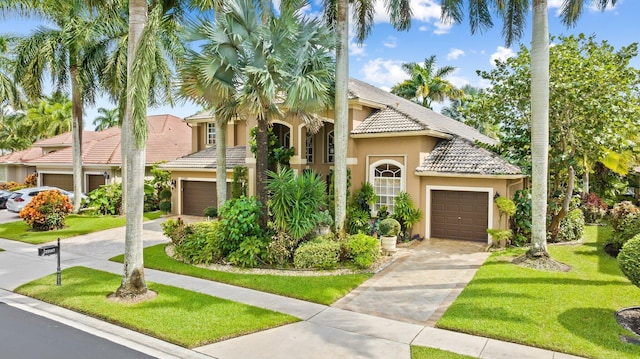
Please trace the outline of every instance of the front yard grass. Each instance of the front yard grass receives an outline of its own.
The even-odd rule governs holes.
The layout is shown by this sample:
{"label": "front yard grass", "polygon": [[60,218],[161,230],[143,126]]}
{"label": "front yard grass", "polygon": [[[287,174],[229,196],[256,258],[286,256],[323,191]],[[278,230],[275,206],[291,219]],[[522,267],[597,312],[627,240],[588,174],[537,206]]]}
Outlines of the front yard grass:
{"label": "front yard grass", "polygon": [[525,252],[521,249],[493,253],[436,325],[437,327],[534,346],[581,356],[596,358],[640,358],[640,347],[620,342],[619,335],[632,335],[617,324],[614,315],[616,310],[626,307],[640,305],[640,289],[632,285],[620,271],[616,260],[605,253],[602,246],[611,238],[611,227],[586,226],[583,245],[549,246],[551,257],[572,267],[568,273],[546,272],[523,268],[508,262],[515,256]]}
{"label": "front yard grass", "polygon": [[[144,263],[146,268],[155,269],[204,279],[257,290],[326,305],[331,304],[348,293],[369,278],[372,274],[359,274],[316,276],[298,276],[247,274],[232,273],[207,269],[187,264],[170,257],[165,252],[166,243],[144,248]],[[123,263],[123,255],[111,258],[112,261]]]}
{"label": "front yard grass", "polygon": [[[23,220],[0,224],[0,238],[5,238],[31,244],[40,244],[53,241],[58,238],[62,239],[104,230],[112,228],[124,226],[126,221],[124,216],[71,215],[66,218],[65,228],[57,230],[47,231],[33,231]],[[159,218],[162,212],[150,212],[144,214],[144,220],[151,220]]]}
{"label": "front yard grass", "polygon": [[473,359],[473,357],[442,350],[434,348],[415,346],[411,346],[411,359]]}
{"label": "front yard grass", "polygon": [[117,289],[120,284],[121,276],[83,267],[74,267],[62,271],[62,286],[57,287],[55,274],[28,283],[14,290],[18,293],[60,306],[185,347],[190,348],[299,321],[295,317],[280,313],[170,286],[147,282],[148,288],[158,293],[157,297],[145,302],[134,304],[117,303],[107,300],[107,295]]}

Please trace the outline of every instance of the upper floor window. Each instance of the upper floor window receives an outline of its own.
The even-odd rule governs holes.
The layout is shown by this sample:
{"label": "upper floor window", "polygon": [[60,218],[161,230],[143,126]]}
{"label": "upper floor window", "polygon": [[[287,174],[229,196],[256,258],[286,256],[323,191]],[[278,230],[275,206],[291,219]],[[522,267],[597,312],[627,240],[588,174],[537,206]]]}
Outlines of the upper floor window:
{"label": "upper floor window", "polygon": [[334,132],[333,130],[327,133],[327,163],[334,163],[335,159],[335,147],[334,136]]}
{"label": "upper floor window", "polygon": [[374,205],[373,209],[376,213],[382,205],[387,206],[389,213],[393,213],[395,201],[395,199],[403,188],[403,171],[402,166],[393,161],[380,163],[379,161],[372,165],[371,172],[372,183],[375,192],[378,197],[378,201]]}
{"label": "upper floor window", "polygon": [[215,141],[216,135],[216,128],[215,123],[207,123],[206,128],[207,129],[206,136],[206,144],[209,145],[214,145],[216,140]]}
{"label": "upper floor window", "polygon": [[307,131],[306,138],[306,159],[307,163],[313,163],[314,161],[314,150],[313,146],[314,142],[313,139],[313,135],[308,132]]}

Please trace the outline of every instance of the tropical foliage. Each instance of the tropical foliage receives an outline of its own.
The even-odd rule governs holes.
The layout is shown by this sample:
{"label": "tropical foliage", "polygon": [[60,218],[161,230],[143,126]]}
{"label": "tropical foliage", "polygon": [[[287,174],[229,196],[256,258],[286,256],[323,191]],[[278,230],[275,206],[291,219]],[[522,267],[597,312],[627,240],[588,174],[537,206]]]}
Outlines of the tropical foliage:
{"label": "tropical foliage", "polygon": [[19,214],[26,224],[38,231],[46,231],[56,229],[60,229],[64,227],[66,217],[71,211],[73,206],[69,200],[68,196],[64,195],[58,190],[48,190],[39,193],[21,210]]}

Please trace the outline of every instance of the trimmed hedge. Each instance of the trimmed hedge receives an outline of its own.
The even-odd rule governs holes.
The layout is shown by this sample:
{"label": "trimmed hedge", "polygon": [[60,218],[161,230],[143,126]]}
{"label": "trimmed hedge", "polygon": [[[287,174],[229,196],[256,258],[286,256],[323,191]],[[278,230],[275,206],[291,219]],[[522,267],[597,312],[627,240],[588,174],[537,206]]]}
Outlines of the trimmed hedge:
{"label": "trimmed hedge", "polygon": [[558,231],[557,241],[570,241],[579,240],[583,235],[585,223],[584,213],[579,209],[574,209],[567,214],[562,220],[560,224],[559,233]]}
{"label": "trimmed hedge", "polygon": [[324,240],[318,238],[300,245],[296,250],[294,254],[294,264],[296,268],[307,269],[313,268],[328,269],[332,269],[336,267],[340,257],[341,246],[339,242],[328,240]]}
{"label": "trimmed hedge", "polygon": [[634,285],[640,287],[640,235],[637,235],[626,242],[622,248],[617,258],[621,270]]}
{"label": "trimmed hedge", "polygon": [[359,268],[365,269],[371,267],[380,256],[380,244],[379,240],[370,236],[361,233],[362,234],[351,235],[345,245],[346,252],[346,256]]}

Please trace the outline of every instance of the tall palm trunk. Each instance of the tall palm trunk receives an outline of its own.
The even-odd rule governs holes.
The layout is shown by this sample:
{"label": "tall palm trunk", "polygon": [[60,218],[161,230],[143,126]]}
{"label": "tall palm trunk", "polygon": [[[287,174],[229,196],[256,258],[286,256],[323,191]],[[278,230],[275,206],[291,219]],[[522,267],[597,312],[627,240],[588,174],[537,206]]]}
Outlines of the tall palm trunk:
{"label": "tall palm trunk", "polygon": [[[73,190],[75,194],[73,202],[73,212],[77,214],[80,208],[82,188],[83,171],[82,156],[82,143],[83,121],[83,104],[82,96],[78,87],[77,74],[79,72],[75,63],[70,65],[70,76],[72,100],[72,141],[73,163]],[[71,61],[75,62],[76,56],[75,51],[71,51],[70,56]]]}
{"label": "tall palm trunk", "polygon": [[261,204],[261,208],[259,222],[262,227],[266,229],[268,219],[267,212],[267,203],[268,197],[265,186],[267,178],[266,171],[267,171],[268,155],[268,132],[267,111],[265,110],[260,116],[258,120],[258,129],[256,135],[256,143],[257,147],[256,160],[256,189],[257,197]]}
{"label": "tall palm trunk", "polygon": [[126,109],[122,127],[121,140],[127,158],[124,170],[126,174],[124,179],[123,188],[127,198],[126,207],[125,255],[122,282],[116,293],[119,297],[129,297],[143,294],[147,292],[144,276],[142,225],[143,213],[144,189],[145,145],[137,143],[134,131],[131,89],[132,70],[141,35],[147,21],[147,0],[130,0],[129,5],[128,65]]}
{"label": "tall palm trunk", "polygon": [[216,179],[217,201],[217,207],[221,208],[226,201],[227,186],[226,183],[226,123],[220,119],[216,118],[215,126],[216,130],[215,138],[216,142]]}
{"label": "tall palm trunk", "polygon": [[549,124],[549,45],[547,0],[533,0],[533,29],[531,53],[531,102],[532,174],[532,241],[528,255],[536,257],[548,256],[546,234],[547,185],[548,169]]}
{"label": "tall palm trunk", "polygon": [[335,149],[334,178],[335,225],[338,232],[344,228],[346,213],[347,183],[348,116],[348,22],[347,18],[348,10],[348,0],[338,0],[337,9],[337,20],[336,24],[339,41],[336,51],[336,62],[334,119]]}

